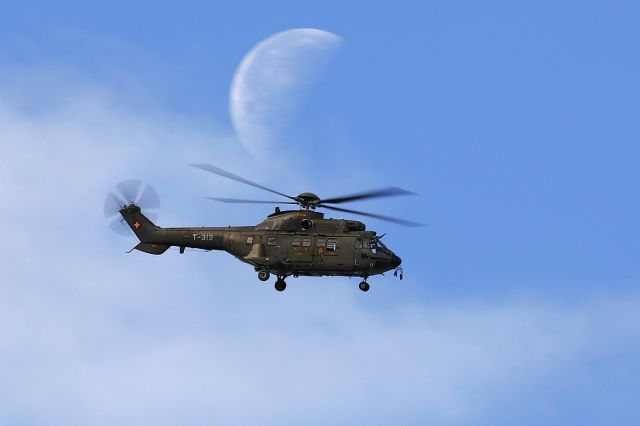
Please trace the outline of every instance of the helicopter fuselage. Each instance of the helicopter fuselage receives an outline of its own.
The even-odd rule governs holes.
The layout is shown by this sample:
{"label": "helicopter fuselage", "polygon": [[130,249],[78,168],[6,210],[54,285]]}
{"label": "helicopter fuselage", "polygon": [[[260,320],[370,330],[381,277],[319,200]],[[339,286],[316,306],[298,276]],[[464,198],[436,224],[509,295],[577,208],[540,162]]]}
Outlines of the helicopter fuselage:
{"label": "helicopter fuselage", "polygon": [[178,247],[182,253],[188,248],[226,251],[240,260],[253,266],[262,281],[271,274],[275,274],[282,283],[286,276],[356,276],[365,278],[399,268],[402,260],[383,244],[374,231],[367,231],[363,222],[340,219],[325,219],[323,214],[312,210],[299,210],[277,211],[255,226],[162,228],[157,226],[144,216],[138,206],[130,204],[119,211],[140,241],[136,249],[153,254],[162,254],[171,246]]}

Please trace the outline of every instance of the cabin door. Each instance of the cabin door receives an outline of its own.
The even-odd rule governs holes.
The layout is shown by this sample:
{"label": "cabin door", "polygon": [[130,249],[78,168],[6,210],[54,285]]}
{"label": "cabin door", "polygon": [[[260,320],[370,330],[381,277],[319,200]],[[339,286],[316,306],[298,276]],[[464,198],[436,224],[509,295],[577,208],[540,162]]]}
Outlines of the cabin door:
{"label": "cabin door", "polygon": [[370,243],[368,238],[356,238],[354,245],[354,264],[359,271],[367,270],[373,268],[373,262],[370,258],[371,254]]}
{"label": "cabin door", "polygon": [[309,236],[293,236],[291,239],[291,244],[289,252],[289,259],[292,267],[297,268],[302,270],[311,268],[312,266],[313,259],[314,239]]}

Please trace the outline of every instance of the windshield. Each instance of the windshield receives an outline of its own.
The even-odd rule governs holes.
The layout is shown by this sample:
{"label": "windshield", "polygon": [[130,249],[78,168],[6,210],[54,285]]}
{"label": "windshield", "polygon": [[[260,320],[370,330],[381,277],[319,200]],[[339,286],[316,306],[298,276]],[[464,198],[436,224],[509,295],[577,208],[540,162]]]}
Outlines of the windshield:
{"label": "windshield", "polygon": [[370,247],[372,252],[375,253],[379,250],[386,251],[388,252],[389,250],[380,240],[376,238],[372,238],[370,242]]}
{"label": "windshield", "polygon": [[375,245],[376,248],[386,249],[384,250],[389,250],[380,239],[376,238],[375,241],[373,238],[371,241],[371,247],[372,249]]}

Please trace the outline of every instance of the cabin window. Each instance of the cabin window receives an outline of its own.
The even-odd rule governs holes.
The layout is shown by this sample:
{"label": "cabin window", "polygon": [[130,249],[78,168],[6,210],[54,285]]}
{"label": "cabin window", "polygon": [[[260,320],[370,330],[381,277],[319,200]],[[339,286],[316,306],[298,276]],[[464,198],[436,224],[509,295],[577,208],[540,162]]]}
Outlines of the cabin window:
{"label": "cabin window", "polygon": [[246,239],[246,244],[248,245],[252,245],[253,243],[253,236],[248,236]]}
{"label": "cabin window", "polygon": [[268,246],[275,246],[276,244],[276,237],[269,237],[267,242]]}
{"label": "cabin window", "polygon": [[311,238],[304,238],[302,241],[302,246],[305,247],[310,247],[311,245]]}
{"label": "cabin window", "polygon": [[291,245],[297,247],[301,246],[300,245],[300,237],[293,237],[291,241]]}
{"label": "cabin window", "polygon": [[357,248],[362,248],[362,240],[360,238],[356,238],[355,240],[354,247]]}
{"label": "cabin window", "polygon": [[330,251],[334,251],[336,250],[336,246],[337,244],[336,239],[328,239],[327,242],[327,250]]}
{"label": "cabin window", "polygon": [[318,238],[316,244],[317,247],[325,247],[326,245],[326,239],[322,238]]}

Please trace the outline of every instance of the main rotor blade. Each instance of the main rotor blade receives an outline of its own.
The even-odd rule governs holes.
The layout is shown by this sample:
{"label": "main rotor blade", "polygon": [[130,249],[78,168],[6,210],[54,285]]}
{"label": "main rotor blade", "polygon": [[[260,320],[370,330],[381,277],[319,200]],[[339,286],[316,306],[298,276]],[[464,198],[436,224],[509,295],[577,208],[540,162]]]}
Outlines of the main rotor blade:
{"label": "main rotor blade", "polygon": [[344,212],[356,214],[369,217],[375,218],[386,221],[399,224],[404,226],[415,227],[424,226],[423,224],[402,219],[398,218],[371,213],[354,210],[324,205],[325,204],[321,204],[317,207],[321,207],[327,209]]}
{"label": "main rotor blade", "polygon": [[192,164],[193,167],[215,174],[249,185],[272,193],[277,194],[295,201],[295,197],[290,196],[288,195],[269,188],[241,177],[209,164]]}
{"label": "main rotor blade", "polygon": [[226,203],[248,203],[252,204],[256,203],[265,204],[299,204],[295,202],[279,201],[273,201],[253,200],[241,199],[229,198],[207,197],[207,199]]}
{"label": "main rotor blade", "polygon": [[359,200],[394,196],[405,195],[415,195],[415,193],[400,188],[394,187],[386,187],[388,188],[383,188],[359,193],[326,199],[322,199],[320,203],[328,203],[335,204],[349,202]]}

